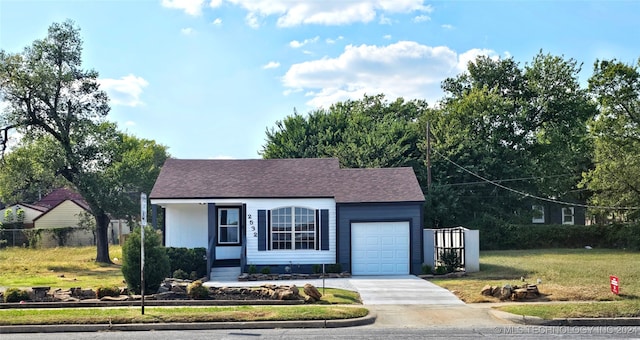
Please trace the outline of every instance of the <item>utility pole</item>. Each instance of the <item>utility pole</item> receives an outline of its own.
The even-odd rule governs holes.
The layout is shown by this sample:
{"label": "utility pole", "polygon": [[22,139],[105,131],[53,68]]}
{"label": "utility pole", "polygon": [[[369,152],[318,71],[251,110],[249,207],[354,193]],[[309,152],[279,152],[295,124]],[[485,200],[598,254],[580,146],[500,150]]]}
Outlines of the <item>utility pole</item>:
{"label": "utility pole", "polygon": [[426,126],[426,141],[427,147],[426,151],[427,173],[427,188],[429,192],[431,188],[431,162],[430,155],[431,151],[430,134],[430,123],[431,122],[427,121]]}

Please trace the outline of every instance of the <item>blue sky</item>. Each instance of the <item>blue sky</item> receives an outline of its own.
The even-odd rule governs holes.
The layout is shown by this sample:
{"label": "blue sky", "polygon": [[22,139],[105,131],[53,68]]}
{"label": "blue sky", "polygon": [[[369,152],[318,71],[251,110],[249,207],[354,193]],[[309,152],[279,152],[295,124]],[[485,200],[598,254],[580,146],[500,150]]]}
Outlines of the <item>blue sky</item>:
{"label": "blue sky", "polygon": [[43,38],[50,23],[73,19],[80,28],[84,43],[84,66],[100,72],[100,82],[111,98],[110,120],[117,122],[120,128],[140,138],[152,139],[169,147],[170,154],[177,158],[256,158],[265,140],[265,130],[296,110],[302,114],[341,100],[362,98],[363,94],[385,93],[388,98],[423,99],[434,105],[441,96],[440,81],[464,71],[467,62],[480,54],[503,58],[511,56],[523,64],[530,61],[540,50],[584,62],[582,81],[586,81],[596,59],[615,58],[633,64],[640,56],[640,1],[451,1],[393,0],[142,0],[60,1],[0,0],[0,48],[9,52],[19,52],[36,39]]}

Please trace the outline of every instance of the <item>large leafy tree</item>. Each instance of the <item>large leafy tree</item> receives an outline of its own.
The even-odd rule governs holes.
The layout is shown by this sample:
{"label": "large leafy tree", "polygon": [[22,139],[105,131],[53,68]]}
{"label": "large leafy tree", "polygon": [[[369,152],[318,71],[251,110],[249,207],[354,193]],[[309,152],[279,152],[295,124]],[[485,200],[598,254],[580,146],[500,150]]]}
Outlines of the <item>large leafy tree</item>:
{"label": "large leafy tree", "polygon": [[[598,206],[621,207],[640,207],[640,58],[635,65],[629,65],[616,60],[600,60],[595,62],[593,75],[589,80],[589,88],[597,101],[600,112],[592,121],[590,125],[590,132],[595,141],[594,168],[584,175],[583,184],[593,191],[592,203]],[[640,216],[639,209],[631,209],[631,214],[620,214],[629,218],[636,219]]]}
{"label": "large leafy tree", "polygon": [[67,181],[56,173],[52,166],[51,160],[58,156],[60,151],[52,139],[43,137],[37,141],[31,141],[24,138],[19,145],[11,150],[0,162],[0,202],[11,204],[22,202],[34,202],[38,200],[52,189],[66,185]]}
{"label": "large leafy tree", "polygon": [[576,187],[582,172],[588,170],[590,162],[590,144],[587,136],[586,121],[596,113],[585,90],[580,88],[578,77],[580,66],[573,60],[539,53],[530,64],[522,67],[512,59],[496,59],[480,57],[468,65],[468,72],[442,82],[446,95],[437,111],[429,118],[433,126],[433,160],[434,185],[431,202],[446,201],[459,209],[427,209],[428,215],[436,225],[470,224],[479,219],[498,219],[522,222],[526,205],[527,196],[517,194],[474,176],[470,172],[515,190],[541,196],[577,200]]}
{"label": "large leafy tree", "polygon": [[9,104],[0,115],[0,145],[4,156],[7,143],[8,132],[15,128],[29,139],[47,138],[57,152],[49,161],[54,173],[69,182],[85,198],[96,220],[97,262],[109,263],[107,230],[110,218],[109,213],[119,214],[121,209],[132,204],[134,200],[130,198],[127,204],[127,194],[141,187],[119,183],[121,179],[113,169],[123,162],[136,166],[135,159],[122,152],[128,143],[136,144],[118,132],[115,125],[104,120],[109,111],[108,98],[105,92],[99,89],[97,71],[82,69],[82,40],[78,29],[70,20],[62,23],[55,23],[50,26],[46,38],[36,41],[22,52],[13,54],[0,50],[0,99]]}
{"label": "large leafy tree", "polygon": [[[139,192],[150,192],[161,167],[168,156],[166,148],[151,140],[141,139],[119,132],[115,132],[115,137],[107,143],[101,146],[104,155],[108,154],[109,156],[94,164],[92,170],[84,174],[91,187],[95,189],[95,198],[110,217],[122,218],[132,220],[139,212]],[[8,153],[0,164],[0,199],[9,202],[34,202],[41,193],[46,193],[60,186],[73,185],[57,172],[64,163],[64,154],[50,136],[43,136],[33,140],[25,139],[15,148]]]}
{"label": "large leafy tree", "polygon": [[329,109],[318,109],[311,112],[305,117],[295,113],[276,123],[276,127],[266,131],[267,140],[260,153],[265,158],[337,157],[342,166],[352,168],[375,167],[411,166],[418,171],[423,171],[423,163],[420,159],[419,143],[423,133],[417,120],[428,107],[424,101],[404,101],[401,97],[391,102],[387,101],[383,95],[376,95],[357,100],[349,100],[332,105]]}

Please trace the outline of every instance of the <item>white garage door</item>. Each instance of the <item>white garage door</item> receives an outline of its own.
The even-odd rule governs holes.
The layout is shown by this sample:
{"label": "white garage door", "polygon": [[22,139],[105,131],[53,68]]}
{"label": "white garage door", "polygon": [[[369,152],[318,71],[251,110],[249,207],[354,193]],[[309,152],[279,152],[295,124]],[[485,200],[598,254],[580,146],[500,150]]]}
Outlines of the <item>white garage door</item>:
{"label": "white garage door", "polygon": [[409,256],[410,241],[409,232],[409,222],[372,222],[368,223],[351,223],[351,247],[352,275],[401,275],[410,274],[409,265],[410,261]]}

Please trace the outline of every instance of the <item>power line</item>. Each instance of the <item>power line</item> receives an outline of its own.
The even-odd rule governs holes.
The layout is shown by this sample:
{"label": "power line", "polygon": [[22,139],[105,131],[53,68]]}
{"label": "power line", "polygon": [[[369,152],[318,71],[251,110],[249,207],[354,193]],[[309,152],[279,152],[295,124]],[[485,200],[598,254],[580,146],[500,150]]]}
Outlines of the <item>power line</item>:
{"label": "power line", "polygon": [[[574,176],[570,174],[560,174],[558,175],[543,176],[533,177],[525,177],[509,179],[497,180],[493,181],[497,183],[508,182],[521,181],[525,180],[540,179],[552,178],[567,177]],[[483,184],[488,183],[485,181],[476,181],[472,182],[463,182],[447,184],[442,184],[438,185],[441,187],[450,186],[461,186],[468,185]]]}
{"label": "power line", "polygon": [[489,183],[500,188],[507,190],[525,197],[528,197],[539,200],[563,205],[597,209],[616,210],[636,210],[640,209],[640,207],[623,207],[601,206],[594,206],[551,199],[534,195],[521,191],[505,186],[495,181],[493,181],[473,172],[458,164],[448,158],[436,150],[434,149],[430,149],[450,163],[464,171],[480,179],[485,182]]}

